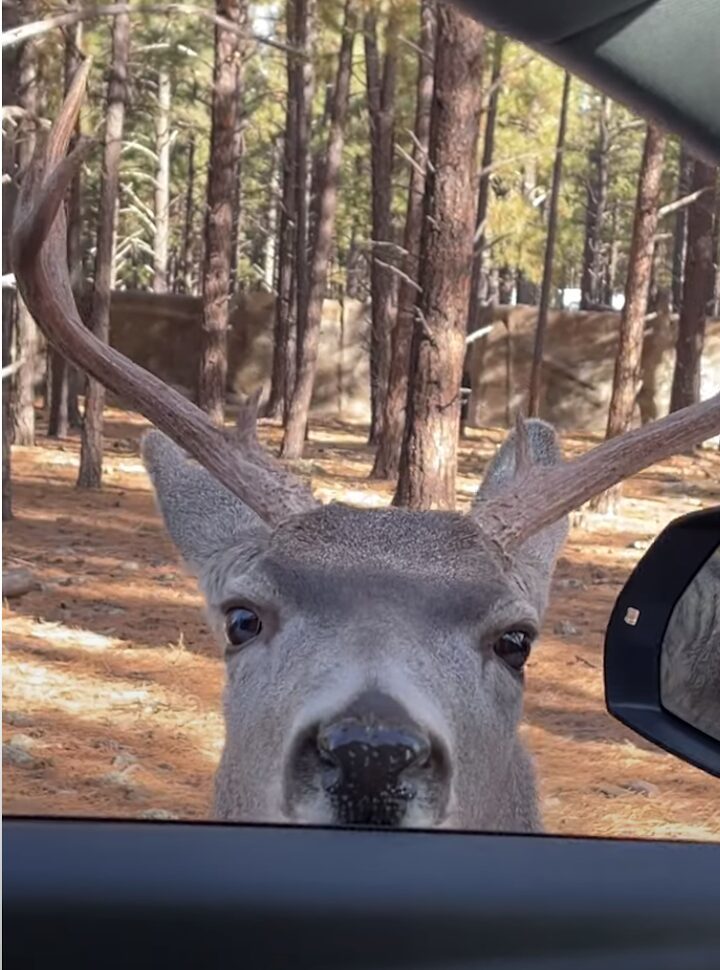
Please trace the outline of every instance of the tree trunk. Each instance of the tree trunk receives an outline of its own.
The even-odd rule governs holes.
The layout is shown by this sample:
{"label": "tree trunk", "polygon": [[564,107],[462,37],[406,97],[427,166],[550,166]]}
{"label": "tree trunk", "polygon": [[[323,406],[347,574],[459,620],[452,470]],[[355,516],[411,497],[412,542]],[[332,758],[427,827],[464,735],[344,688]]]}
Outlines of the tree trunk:
{"label": "tree trunk", "polygon": [[435,0],[422,0],[420,12],[420,37],[415,120],[412,159],[403,246],[405,251],[402,263],[403,277],[399,285],[396,320],[391,336],[391,351],[388,384],[384,403],[382,427],[371,477],[381,479],[394,479],[398,474],[405,422],[411,344],[419,284],[418,266],[423,216],[423,204],[430,125],[433,85],[435,34]]}
{"label": "tree trunk", "polygon": [[315,133],[316,148],[310,152],[309,162],[308,198],[308,225],[307,229],[308,243],[308,251],[311,255],[315,248],[321,196],[321,187],[323,182],[326,147],[317,136],[322,135],[328,130],[330,124],[334,91],[334,84],[326,83],[324,87],[324,105],[322,113],[319,118],[313,120],[312,128]]}
{"label": "tree trunk", "polygon": [[619,251],[619,241],[617,237],[618,215],[618,207],[616,203],[613,203],[610,208],[610,226],[608,252],[608,256],[604,272],[604,292],[603,290],[604,303],[609,306],[612,306],[615,293],[617,270]]}
{"label": "tree trunk", "polygon": [[[688,218],[688,206],[683,206],[676,212],[673,233],[672,270],[672,301],[673,309],[677,314],[681,310],[687,246]],[[693,159],[684,142],[682,142],[678,164],[677,198],[681,199],[690,193],[693,176]]]}
{"label": "tree trunk", "polygon": [[648,125],[639,177],[636,206],[628,265],[628,273],[625,290],[625,303],[621,318],[618,352],[615,363],[613,386],[608,418],[607,433],[608,438],[624,433],[631,425],[640,380],[643,337],[654,249],[654,238],[657,226],[663,160],[666,138],[665,133],[653,125]]}
{"label": "tree trunk", "polygon": [[[15,148],[12,135],[9,131],[2,137],[2,171],[3,175],[2,194],[2,274],[11,273],[10,254],[8,242],[11,229],[17,190],[15,179]],[[11,447],[12,437],[11,378],[6,378],[2,383],[2,521],[12,519]],[[7,367],[11,362],[12,333],[17,304],[15,291],[9,287],[2,287],[2,366]],[[18,88],[19,54],[17,48],[10,48],[4,53],[2,61],[2,104],[9,105],[17,103]],[[3,13],[3,27],[6,31],[18,25],[18,15],[17,4],[6,4]]]}
{"label": "tree trunk", "polygon": [[645,334],[643,341],[641,364],[641,382],[637,397],[637,402],[640,412],[641,424],[645,424],[655,420],[660,416],[657,404],[659,377],[663,363],[673,344],[670,299],[670,292],[666,287],[658,290],[656,314],[650,332]]}
{"label": "tree trunk", "polygon": [[704,342],[706,317],[712,305],[715,275],[715,261],[713,230],[716,206],[717,167],[695,158],[691,191],[708,190],[688,208],[687,251],[684,274],[684,284],[676,346],[676,356],[671,393],[670,410],[675,411],[700,401],[701,359]]}
{"label": "tree trunk", "polygon": [[269,197],[265,230],[265,238],[263,250],[263,282],[268,293],[275,293],[277,254],[276,238],[277,233],[278,199],[278,157],[277,150],[273,148],[272,157],[272,166],[269,190]]}
{"label": "tree trunk", "polygon": [[352,63],[352,53],[357,17],[357,0],[346,0],[344,16],[343,32],[332,104],[332,111],[322,185],[320,190],[319,217],[310,275],[311,284],[306,319],[301,321],[301,308],[298,304],[298,330],[299,364],[282,446],[283,457],[299,458],[302,453],[315,376],[321,320],[337,205],[338,188],[348,103]]}
{"label": "tree trunk", "polygon": [[[49,357],[51,388],[48,421],[48,437],[63,438],[68,437],[70,425],[80,427],[77,393],[79,375],[58,351],[51,347]],[[67,204],[67,250],[72,290],[78,295],[84,285],[82,250],[81,178],[79,171],[71,183]],[[64,90],[66,94],[81,62],[81,51],[83,26],[81,21],[65,32]],[[79,117],[71,146],[75,144],[81,133]]]}
{"label": "tree trunk", "polygon": [[491,166],[493,162],[498,103],[501,86],[502,61],[505,41],[505,37],[497,32],[494,37],[490,85],[490,89],[484,133],[482,157],[478,193],[475,236],[473,242],[473,261],[467,331],[471,333],[478,328],[478,320],[480,308],[485,297],[484,263],[487,234],[486,227],[488,212]]}
{"label": "tree trunk", "polygon": [[609,179],[609,150],[610,146],[609,131],[612,103],[606,95],[602,95],[600,103],[597,139],[589,154],[589,171],[587,183],[585,234],[582,266],[580,308],[587,311],[602,302],[604,277],[602,232],[607,202]]}
{"label": "tree trunk", "polygon": [[461,388],[475,223],[474,205],[467,203],[475,196],[476,150],[482,101],[481,86],[484,27],[452,6],[438,5],[437,44],[419,276],[422,282],[411,355],[412,382],[409,390],[407,416],[398,483],[393,503],[417,509],[454,507]]}
{"label": "tree trunk", "polygon": [[[7,377],[2,383],[2,520],[6,521],[12,519],[11,447],[12,443],[11,396],[11,380]],[[2,366],[6,368],[11,362],[11,350],[13,323],[16,305],[13,292],[10,288],[3,288],[2,295]],[[3,191],[3,214],[10,209],[7,192]],[[3,244],[3,254],[7,249]],[[3,264],[3,274],[7,267]]]}
{"label": "tree trunk", "polygon": [[[295,359],[288,369],[285,416],[286,428],[290,418],[290,410],[296,379],[300,370],[304,344],[304,329],[308,322],[312,266],[315,246],[311,244],[310,220],[311,147],[312,104],[315,86],[314,70],[312,56],[315,0],[294,0],[295,34],[297,47],[304,57],[297,60],[295,67],[294,92],[296,96],[295,134],[297,141],[295,154],[296,162],[295,206],[296,220],[295,245]],[[318,200],[322,194],[318,185]],[[288,357],[292,348],[288,347]]]}
{"label": "tree trunk", "polygon": [[[297,135],[298,88],[301,76],[292,53],[287,54],[287,94],[282,166],[282,193],[278,247],[278,266],[273,343],[273,358],[270,395],[266,410],[267,416],[276,417],[284,413],[294,371],[294,348],[290,349],[290,334],[295,322],[294,289],[294,274],[296,251],[297,195],[296,191],[298,142]],[[294,12],[294,0],[287,0],[286,9],[287,40],[290,47],[296,44]]]}
{"label": "tree trunk", "polygon": [[[243,198],[242,191],[242,167],[245,141],[244,137],[247,120],[242,108],[244,84],[244,73],[242,69],[242,60],[244,53],[241,46],[238,52],[238,58],[236,70],[236,83],[238,108],[234,142],[234,186],[232,203],[234,216],[233,220],[230,283],[230,292],[234,293],[240,288],[240,268],[245,245],[243,228],[244,224]],[[244,20],[244,10],[242,15]]]}
{"label": "tree trunk", "polygon": [[[227,337],[235,213],[234,206],[237,173],[236,158],[238,117],[237,66],[239,44],[238,34],[216,25],[213,88],[211,139],[205,223],[205,249],[203,265],[202,294],[203,301],[202,346],[198,386],[198,402],[216,424],[222,424],[224,417],[225,393],[227,369]],[[238,24],[241,20],[241,0],[216,0],[216,13]]]}
{"label": "tree trunk", "polygon": [[396,12],[391,9],[385,32],[385,54],[381,65],[377,39],[377,14],[371,11],[364,16],[364,30],[367,94],[370,124],[372,232],[371,255],[371,326],[370,359],[371,419],[369,443],[377,442],[382,426],[383,404],[387,386],[391,335],[396,311],[396,275],[384,264],[392,261],[390,246],[393,240],[392,211],[392,183],[394,152],[394,127],[398,21]]}
{"label": "tree trunk", "polygon": [[170,77],[166,70],[162,69],[158,72],[157,85],[157,111],[155,123],[157,166],[155,181],[155,188],[153,266],[153,290],[157,293],[167,292],[168,286],[167,276],[170,227],[170,122],[171,92]]}
{"label": "tree trunk", "polygon": [[[625,300],[620,323],[619,343],[616,357],[606,436],[610,438],[622,434],[630,428],[637,400],[642,372],[642,350],[649,291],[653,265],[654,243],[658,220],[658,210],[666,134],[650,123],[647,128],[639,177],[625,291]],[[589,506],[596,511],[613,514],[620,498],[621,484],[591,499]]]}
{"label": "tree trunk", "polygon": [[[16,317],[16,353],[23,363],[15,378],[13,417],[13,441],[19,445],[33,445],[35,441],[35,389],[37,373],[39,342],[37,325],[18,294]],[[23,173],[31,161],[35,146],[39,99],[38,94],[38,57],[36,41],[31,39],[23,44],[19,56],[19,104],[28,114],[21,120],[17,140],[17,156],[19,172]],[[34,12],[34,4],[28,4],[31,8],[28,12],[31,18]]]}
{"label": "tree trunk", "polygon": [[563,87],[559,122],[548,211],[548,222],[543,274],[531,370],[528,400],[528,416],[537,417],[540,412],[544,340],[547,327],[548,314],[553,282],[553,269],[557,227],[557,211],[562,172],[567,122],[567,117],[571,76],[566,71]]}
{"label": "tree trunk", "polygon": [[[114,17],[112,37],[112,61],[108,85],[106,122],[99,208],[94,280],[90,325],[94,335],[104,343],[108,343],[115,223],[119,184],[119,174],[127,90],[127,75],[130,40],[130,14],[124,13]],[[99,488],[102,481],[103,431],[103,414],[105,399],[105,387],[93,379],[88,379],[82,435],[78,487]]]}
{"label": "tree trunk", "polygon": [[720,316],[720,192],[716,191],[716,205],[713,232],[712,250],[715,263],[715,271],[713,289],[713,298],[710,314],[714,317]]}
{"label": "tree trunk", "polygon": [[196,144],[195,133],[191,131],[189,135],[187,150],[187,179],[183,231],[182,258],[183,291],[188,294],[195,293],[194,261],[195,243],[195,205],[194,198],[196,174],[196,165],[195,158]]}

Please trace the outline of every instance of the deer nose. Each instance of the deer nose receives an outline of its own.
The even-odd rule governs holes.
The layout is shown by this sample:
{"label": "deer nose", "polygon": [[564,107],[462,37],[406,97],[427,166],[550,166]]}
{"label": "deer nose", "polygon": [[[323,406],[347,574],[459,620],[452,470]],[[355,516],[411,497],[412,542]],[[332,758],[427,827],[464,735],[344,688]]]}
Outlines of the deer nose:
{"label": "deer nose", "polygon": [[412,769],[419,769],[430,761],[432,747],[430,739],[420,727],[412,722],[403,708],[390,698],[375,691],[362,696],[339,717],[318,730],[316,744],[322,767],[322,785],[333,803],[340,821],[357,824],[399,825],[416,792]]}
{"label": "deer nose", "polygon": [[396,780],[402,772],[414,765],[419,766],[427,762],[430,754],[430,740],[422,734],[398,727],[387,727],[365,724],[351,719],[334,723],[319,732],[317,742],[321,760],[345,781],[362,780],[368,787],[382,787]]}

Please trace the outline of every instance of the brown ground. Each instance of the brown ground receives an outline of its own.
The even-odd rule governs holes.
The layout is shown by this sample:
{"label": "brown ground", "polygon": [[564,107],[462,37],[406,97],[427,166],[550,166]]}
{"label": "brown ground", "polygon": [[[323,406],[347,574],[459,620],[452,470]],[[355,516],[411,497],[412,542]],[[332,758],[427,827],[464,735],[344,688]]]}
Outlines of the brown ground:
{"label": "brown ground", "polygon": [[[107,422],[106,487],[94,494],[75,490],[78,440],[57,443],[41,438],[37,449],[14,449],[15,520],[4,526],[4,561],[28,565],[43,583],[43,589],[3,607],[3,677],[4,812],[200,818],[208,816],[212,774],[223,739],[219,707],[222,670],[201,615],[198,594],[182,571],[157,516],[137,451],[141,420],[110,409]],[[707,451],[697,458],[677,458],[653,469],[627,484],[620,517],[613,521],[591,516],[574,529],[557,570],[545,634],[529,663],[525,734],[539,765],[547,830],[565,834],[635,836],[717,840],[720,836],[720,783],[642,741],[603,712],[602,636],[613,602],[644,544],[675,516],[698,507],[720,503],[720,455]],[[365,505],[386,503],[391,491],[366,482],[371,459],[361,429],[328,422],[316,426],[300,471],[311,476],[317,494]],[[474,432],[462,448],[459,494],[465,504],[502,432]],[[588,438],[566,441],[569,454],[587,448]],[[264,428],[265,440],[278,441],[277,428]]]}

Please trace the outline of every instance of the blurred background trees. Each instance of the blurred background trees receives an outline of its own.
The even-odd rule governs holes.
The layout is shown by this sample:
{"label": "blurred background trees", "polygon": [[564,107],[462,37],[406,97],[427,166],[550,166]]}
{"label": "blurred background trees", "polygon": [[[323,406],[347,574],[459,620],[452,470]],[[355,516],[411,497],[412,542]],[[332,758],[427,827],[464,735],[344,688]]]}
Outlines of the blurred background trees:
{"label": "blurred background trees", "polygon": [[[631,299],[632,373],[642,351],[643,322],[667,289],[670,311],[681,312],[673,408],[697,398],[705,316],[718,311],[716,169],[692,158],[675,137],[666,138],[642,248],[637,241],[639,185],[647,173],[646,124],[577,78],[564,90],[564,71],[514,41],[484,30],[434,0],[257,2],[220,0],[204,9],[132,2],[121,16],[17,0],[4,3],[3,132],[4,198],[11,209],[13,186],[58,108],[69,75],[85,56],[93,59],[81,130],[105,147],[92,154],[70,201],[69,259],[88,324],[105,337],[101,308],[109,290],[140,290],[200,297],[203,303],[196,397],[217,421],[223,420],[228,325],[234,297],[259,289],[275,296],[272,389],[266,412],[285,424],[284,456],[300,457],[306,435],[324,298],[367,302],[372,444],[378,445],[374,476],[395,479],[404,437],[407,467],[396,501],[410,502],[410,482],[431,475],[414,504],[452,505],[453,446],[459,419],[463,339],[478,330],[481,307],[514,303],[537,305],[544,290],[549,308],[619,309]],[[51,434],[65,436],[77,420],[77,392],[85,398],[83,483],[98,485],[101,418],[96,392],[52,353],[44,387],[37,384],[37,359],[45,345],[3,275],[3,367],[18,366],[3,382],[3,408],[16,444],[32,444],[37,408],[48,409]],[[457,31],[477,48],[466,64],[473,83],[451,85],[443,102],[453,117],[467,121],[454,161],[442,158],[453,146],[431,141],[432,82],[446,84],[443,35],[434,29],[437,16],[457,19]],[[453,168],[455,196],[441,217],[435,210],[443,165]],[[122,97],[118,93],[118,60],[128,24]],[[444,441],[432,461],[412,442]],[[615,403],[637,395],[636,379],[616,390]],[[564,116],[561,172],[556,164],[561,112]],[[433,235],[444,218],[450,229],[441,246]],[[433,413],[449,425],[440,437],[432,431]],[[4,483],[10,453],[4,442]]]}

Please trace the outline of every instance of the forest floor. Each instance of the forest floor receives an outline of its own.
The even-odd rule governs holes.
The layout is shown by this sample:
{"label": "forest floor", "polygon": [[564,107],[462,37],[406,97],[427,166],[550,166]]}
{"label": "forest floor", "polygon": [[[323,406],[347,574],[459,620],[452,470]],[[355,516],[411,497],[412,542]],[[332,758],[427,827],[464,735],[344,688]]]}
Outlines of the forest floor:
{"label": "forest floor", "polygon": [[[183,571],[158,517],[137,449],[144,421],[119,410],[107,409],[105,483],[101,492],[81,492],[74,487],[78,462],[78,439],[56,442],[39,435],[38,447],[13,449],[14,520],[3,525],[3,560],[28,566],[42,583],[42,589],[3,605],[3,803],[5,813],[198,818],[208,817],[213,774],[224,736],[219,705],[224,672],[200,610],[199,594]],[[606,715],[603,702],[602,653],[604,629],[618,591],[649,542],[675,515],[720,502],[720,454],[707,450],[695,457],[679,457],[654,467],[626,484],[619,516],[612,519],[586,513],[575,525],[557,568],[544,633],[528,665],[524,736],[537,759],[547,831],[563,834],[716,840],[720,837],[720,783],[646,743]],[[372,459],[361,428],[334,421],[317,421],[298,471],[311,477],[317,496],[368,506],[387,504],[392,490],[366,480]],[[459,503],[466,506],[503,431],[472,431],[461,445]],[[578,454],[593,442],[588,435],[566,438],[566,454]],[[260,436],[277,445],[280,429],[266,424]]]}

